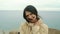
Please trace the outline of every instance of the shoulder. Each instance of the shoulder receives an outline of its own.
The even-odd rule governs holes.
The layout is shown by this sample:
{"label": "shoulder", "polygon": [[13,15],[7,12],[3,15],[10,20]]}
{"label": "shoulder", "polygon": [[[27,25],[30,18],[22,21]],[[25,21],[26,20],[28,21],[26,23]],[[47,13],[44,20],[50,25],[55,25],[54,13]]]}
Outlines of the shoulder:
{"label": "shoulder", "polygon": [[43,34],[44,31],[44,34],[48,34],[48,27],[41,19],[40,29],[41,27],[40,31],[41,30]]}
{"label": "shoulder", "polygon": [[48,34],[48,26],[45,24],[41,24],[41,30],[43,34],[44,31],[44,34]]}
{"label": "shoulder", "polygon": [[40,21],[39,21],[41,25],[41,26],[47,28],[45,27],[49,28],[48,27],[41,18]]}
{"label": "shoulder", "polygon": [[21,23],[21,24],[19,28],[19,32],[24,34],[24,33],[26,30],[26,22],[25,22]]}
{"label": "shoulder", "polygon": [[27,26],[27,22],[25,22],[21,24],[20,27],[21,28],[25,28]]}
{"label": "shoulder", "polygon": [[48,26],[47,25],[43,23],[42,25],[41,23],[41,29],[46,32],[48,33]]}
{"label": "shoulder", "polygon": [[42,25],[41,23],[42,26],[48,28],[48,26],[47,25],[43,23]]}
{"label": "shoulder", "polygon": [[45,30],[48,30],[48,26],[47,25],[43,23],[42,25],[41,23],[41,28]]}

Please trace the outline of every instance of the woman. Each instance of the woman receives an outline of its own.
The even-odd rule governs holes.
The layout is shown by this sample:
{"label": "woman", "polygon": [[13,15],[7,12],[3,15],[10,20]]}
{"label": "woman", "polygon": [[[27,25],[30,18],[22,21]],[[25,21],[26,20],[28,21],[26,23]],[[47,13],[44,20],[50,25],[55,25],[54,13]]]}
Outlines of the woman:
{"label": "woman", "polygon": [[43,23],[42,19],[40,18],[39,17],[38,13],[35,7],[31,5],[29,5],[24,9],[23,16],[26,21],[25,23],[21,25],[20,30],[20,34],[48,34],[48,26],[47,25]]}

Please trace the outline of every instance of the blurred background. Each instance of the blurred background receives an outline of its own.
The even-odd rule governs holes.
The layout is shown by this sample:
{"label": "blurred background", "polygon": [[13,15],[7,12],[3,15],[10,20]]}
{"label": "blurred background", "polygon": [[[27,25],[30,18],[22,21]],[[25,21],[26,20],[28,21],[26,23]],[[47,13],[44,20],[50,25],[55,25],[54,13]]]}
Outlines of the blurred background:
{"label": "blurred background", "polygon": [[49,28],[60,30],[60,0],[29,0],[31,1],[27,0],[0,0],[0,34],[1,34],[5,33],[8,34],[9,31],[17,31],[19,28],[21,24],[22,23],[26,21],[23,19],[23,11],[24,9],[27,5],[31,5],[35,6],[38,11],[38,13],[43,19],[44,23],[48,25]]}

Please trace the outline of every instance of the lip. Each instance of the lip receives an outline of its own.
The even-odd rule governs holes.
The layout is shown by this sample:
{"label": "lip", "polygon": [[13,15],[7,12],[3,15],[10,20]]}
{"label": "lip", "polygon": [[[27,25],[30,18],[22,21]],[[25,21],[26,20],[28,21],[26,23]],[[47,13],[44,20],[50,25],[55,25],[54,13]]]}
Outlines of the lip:
{"label": "lip", "polygon": [[32,22],[35,20],[32,20],[34,19],[30,20]]}
{"label": "lip", "polygon": [[32,20],[34,19],[27,19],[31,21]]}

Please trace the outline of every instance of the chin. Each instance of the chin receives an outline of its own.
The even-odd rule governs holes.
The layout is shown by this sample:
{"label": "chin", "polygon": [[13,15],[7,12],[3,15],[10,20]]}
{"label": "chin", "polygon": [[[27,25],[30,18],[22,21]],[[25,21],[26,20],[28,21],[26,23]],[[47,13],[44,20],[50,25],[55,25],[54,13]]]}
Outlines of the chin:
{"label": "chin", "polygon": [[33,21],[32,23],[34,23]]}
{"label": "chin", "polygon": [[32,20],[29,22],[33,23],[36,21]]}

